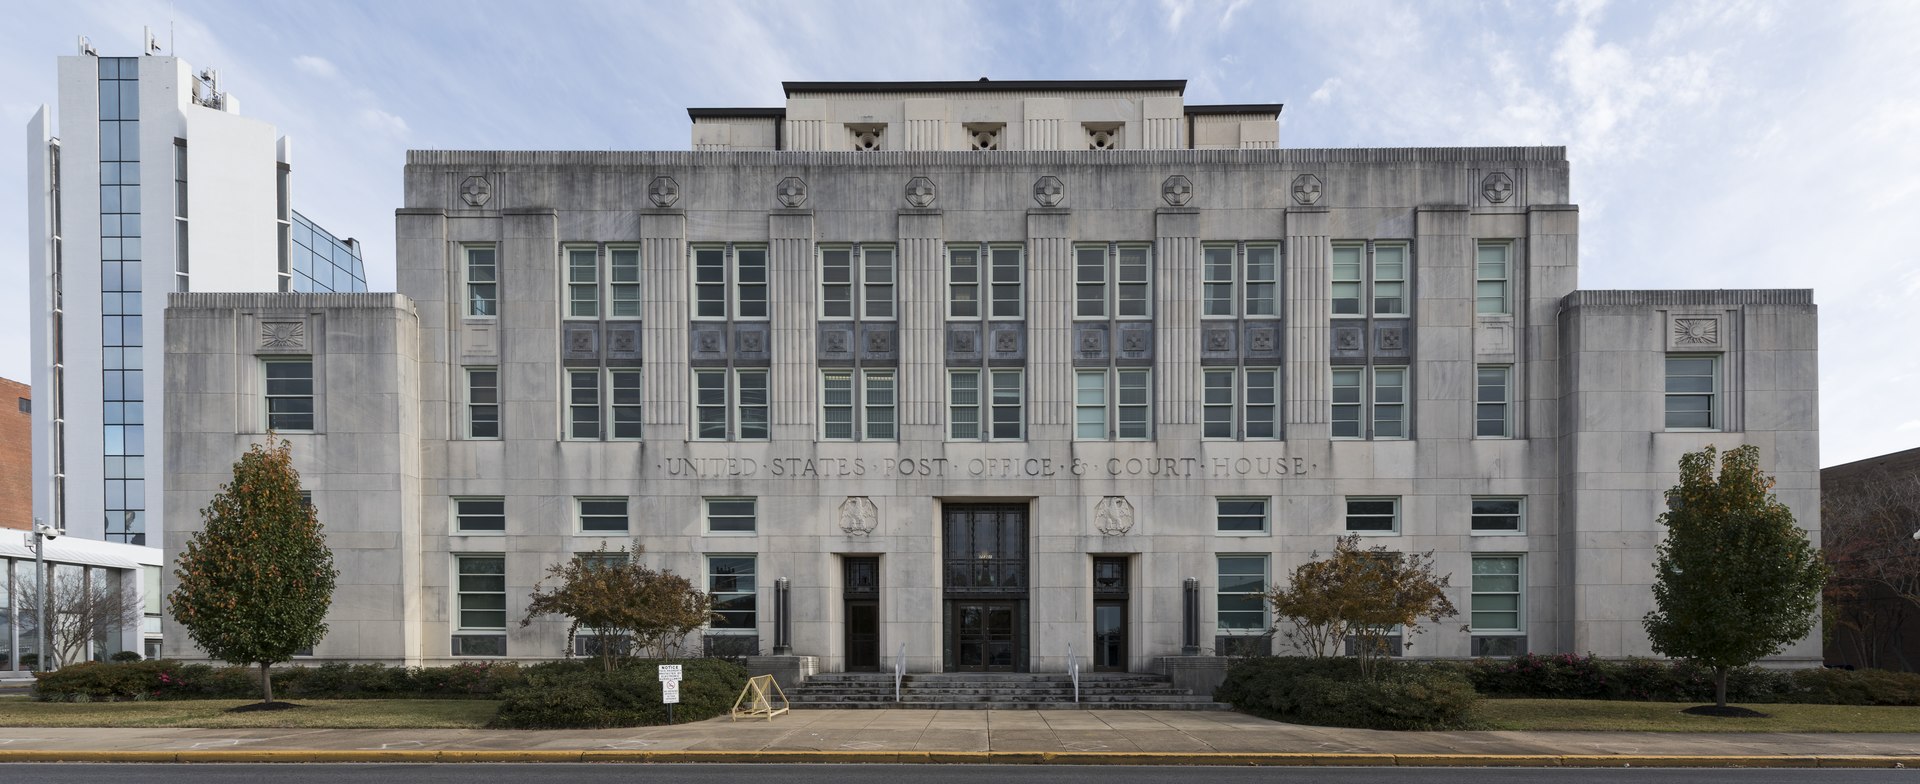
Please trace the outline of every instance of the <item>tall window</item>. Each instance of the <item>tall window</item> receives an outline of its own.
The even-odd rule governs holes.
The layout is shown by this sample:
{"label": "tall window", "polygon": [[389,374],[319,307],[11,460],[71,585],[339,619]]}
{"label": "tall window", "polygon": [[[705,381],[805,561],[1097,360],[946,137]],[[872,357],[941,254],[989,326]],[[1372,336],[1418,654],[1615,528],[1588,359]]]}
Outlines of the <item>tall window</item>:
{"label": "tall window", "polygon": [[892,246],[857,245],[823,247],[820,251],[821,299],[821,317],[827,319],[852,319],[857,312],[860,318],[871,320],[893,320],[896,316],[896,285],[895,252]]}
{"label": "tall window", "polygon": [[766,440],[770,436],[768,371],[764,369],[699,369],[694,371],[695,389],[695,438],[701,440]]}
{"label": "tall window", "polygon": [[1520,497],[1472,497],[1471,502],[1471,532],[1477,534],[1524,533],[1524,499]]}
{"label": "tall window", "polygon": [[497,272],[496,249],[492,246],[468,246],[463,248],[465,257],[467,306],[467,315],[474,317],[497,317]]}
{"label": "tall window", "polygon": [[1083,440],[1144,440],[1151,437],[1151,394],[1150,371],[1144,369],[1121,368],[1115,369],[1081,370],[1076,372],[1076,438]]}
{"label": "tall window", "polygon": [[883,441],[896,439],[896,396],[895,371],[890,369],[858,371],[850,369],[822,370],[822,438],[826,440],[868,440]]}
{"label": "tall window", "polygon": [[600,285],[598,249],[594,246],[567,246],[563,252],[567,259],[568,316],[572,318],[594,318],[599,316]]}
{"label": "tall window", "polygon": [[626,246],[609,246],[607,250],[609,290],[608,316],[615,319],[637,318],[641,317],[640,304],[640,252],[638,247]]}
{"label": "tall window", "polygon": [[466,381],[466,437],[472,439],[497,439],[501,436],[500,423],[499,373],[496,367],[470,367],[465,369]]}
{"label": "tall window", "polygon": [[1475,436],[1483,438],[1509,438],[1513,436],[1511,408],[1512,396],[1512,370],[1511,366],[1481,365],[1476,370]]}
{"label": "tall window", "polygon": [[1239,315],[1251,317],[1273,316],[1277,314],[1276,302],[1278,245],[1250,243],[1245,244],[1220,243],[1204,245],[1202,272],[1202,317],[1229,317]]}
{"label": "tall window", "polygon": [[714,616],[709,629],[715,632],[751,633],[757,631],[756,555],[709,555],[708,560],[708,589],[714,600],[712,607]]}
{"label": "tall window", "polygon": [[1022,246],[1008,245],[965,244],[948,246],[948,317],[952,319],[1017,319],[1023,315],[1024,253]]}
{"label": "tall window", "polygon": [[1510,266],[1511,243],[1501,242],[1497,243],[1479,243],[1476,253],[1476,313],[1484,315],[1511,314],[1510,295]]}
{"label": "tall window", "polygon": [[1097,244],[1075,246],[1076,318],[1090,319],[1099,318],[1142,319],[1151,317],[1151,247],[1144,244]]}
{"label": "tall window", "polygon": [[597,369],[577,369],[567,371],[568,383],[568,415],[567,438],[575,440],[596,440],[602,438],[601,423],[601,371]]}
{"label": "tall window", "polygon": [[694,274],[694,318],[702,319],[764,320],[768,318],[768,273],[766,248],[759,246],[695,246],[692,250]]}
{"label": "tall window", "polygon": [[506,588],[504,572],[504,555],[466,555],[455,555],[456,573],[456,632],[452,637],[452,656],[504,656],[506,652]]}
{"label": "tall window", "polygon": [[755,498],[704,498],[706,531],[710,533],[735,534],[753,534],[757,528],[757,503]]}
{"label": "tall window", "polygon": [[1203,438],[1228,439],[1239,438],[1249,440],[1273,439],[1278,437],[1277,414],[1277,386],[1278,370],[1274,368],[1223,368],[1203,369]]}
{"label": "tall window", "polygon": [[642,408],[640,371],[636,369],[571,369],[566,372],[568,390],[566,435],[569,440],[598,440],[606,438],[629,440],[642,438]]}
{"label": "tall window", "polygon": [[1337,366],[1331,370],[1331,436],[1336,439],[1401,439],[1409,437],[1407,417],[1407,385],[1408,367],[1390,367]]}
{"label": "tall window", "polygon": [[[1336,317],[1401,317],[1407,315],[1408,294],[1406,289],[1410,257],[1410,247],[1406,242],[1368,241],[1335,244],[1332,249],[1331,270],[1331,314]],[[1370,282],[1372,295],[1366,295]]]}
{"label": "tall window", "polygon": [[1217,557],[1218,580],[1217,599],[1217,628],[1223,634],[1259,634],[1267,629],[1266,602],[1268,556],[1264,555],[1223,555]]}
{"label": "tall window", "polygon": [[502,533],[505,529],[504,499],[499,497],[454,498],[455,518],[455,532],[462,534],[479,534]]}
{"label": "tall window", "polygon": [[623,533],[629,531],[628,498],[576,498],[579,531],[586,534],[601,533]]}
{"label": "tall window", "polygon": [[1396,497],[1349,497],[1346,501],[1346,531],[1365,534],[1397,534],[1399,530],[1400,499]]}
{"label": "tall window", "polygon": [[1516,633],[1522,630],[1522,600],[1521,557],[1517,555],[1477,555],[1472,558],[1472,588],[1470,622],[1472,633],[1501,632]]}
{"label": "tall window", "polygon": [[266,424],[268,429],[280,432],[306,432],[315,430],[315,413],[313,363],[310,358],[289,359],[272,359],[264,361],[265,373]]}
{"label": "tall window", "polygon": [[1665,360],[1665,428],[1671,430],[1713,430],[1719,427],[1721,421],[1717,395],[1719,385],[1717,357],[1696,355],[1668,355]]}
{"label": "tall window", "polygon": [[1024,394],[1023,371],[1011,369],[977,370],[949,370],[949,438],[956,440],[1004,440],[1015,441],[1024,439]]}
{"label": "tall window", "polygon": [[614,369],[608,371],[610,394],[609,403],[612,427],[611,438],[624,440],[639,439],[643,434],[642,418],[641,371]]}
{"label": "tall window", "polygon": [[1255,534],[1268,532],[1269,510],[1269,499],[1265,497],[1221,497],[1216,499],[1216,531],[1223,534]]}

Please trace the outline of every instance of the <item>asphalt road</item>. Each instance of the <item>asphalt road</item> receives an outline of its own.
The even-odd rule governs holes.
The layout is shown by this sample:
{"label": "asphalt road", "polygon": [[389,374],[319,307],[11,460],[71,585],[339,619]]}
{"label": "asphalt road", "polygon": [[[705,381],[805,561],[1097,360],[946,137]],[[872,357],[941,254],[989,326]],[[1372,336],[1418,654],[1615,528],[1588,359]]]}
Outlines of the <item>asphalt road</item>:
{"label": "asphalt road", "polygon": [[1174,781],[1219,784],[1294,782],[1321,784],[1519,784],[1526,781],[1553,784],[1766,784],[1789,782],[1839,784],[1915,781],[1920,772],[1908,770],[1558,769],[1489,769],[1212,767],[1208,768],[1026,765],[1022,766],[952,765],[785,765],[457,764],[388,765],[384,764],[160,764],[0,764],[0,781],[9,784],[237,784],[338,784],[342,782],[403,782],[407,784],[473,784],[477,782],[511,782],[515,784],[593,784],[599,782],[682,784],[734,784],[756,780],[792,784],[1127,784]]}

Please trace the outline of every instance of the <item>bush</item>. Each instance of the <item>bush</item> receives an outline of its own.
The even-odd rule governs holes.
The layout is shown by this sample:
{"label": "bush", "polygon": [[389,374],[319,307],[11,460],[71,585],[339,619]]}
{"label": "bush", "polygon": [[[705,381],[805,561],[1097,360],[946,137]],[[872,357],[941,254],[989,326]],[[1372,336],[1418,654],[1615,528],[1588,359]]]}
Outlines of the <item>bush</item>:
{"label": "bush", "polygon": [[[1674,662],[1646,659],[1609,660],[1571,654],[1527,655],[1509,659],[1480,659],[1467,666],[1466,673],[1476,690],[1489,697],[1626,700],[1701,702],[1715,699],[1711,669],[1684,661]],[[1728,701],[1748,703],[1801,703],[1855,705],[1920,705],[1920,675],[1872,670],[1852,672],[1832,670],[1776,670],[1748,666],[1728,670]]]}
{"label": "bush", "polygon": [[127,650],[123,650],[110,655],[109,660],[113,662],[123,662],[140,661],[144,658],[139,652]]}
{"label": "bush", "polygon": [[[469,662],[447,667],[410,668],[368,664],[329,663],[314,667],[275,668],[274,676],[278,697],[314,699],[399,698],[493,698],[509,688],[525,684],[527,669],[511,662]],[[83,695],[90,701],[137,699],[252,699],[261,693],[257,667],[219,667],[164,660],[76,664],[56,671],[36,674],[35,699],[70,702]]]}
{"label": "bush", "polygon": [[1268,657],[1243,660],[1232,665],[1214,697],[1247,712],[1279,720],[1318,725],[1393,730],[1432,730],[1465,727],[1478,697],[1468,679],[1454,666],[1388,661],[1377,663],[1375,678],[1364,678],[1357,659],[1345,658]]}
{"label": "bush", "polygon": [[[596,662],[551,662],[527,668],[526,683],[502,692],[502,706],[492,726],[506,728],[601,728],[666,724],[668,712],[661,698],[656,666],[671,660],[637,660],[605,673]],[[727,713],[747,681],[744,669],[739,665],[715,659],[679,660],[683,666],[680,699],[673,712],[676,722],[698,721]]]}
{"label": "bush", "polygon": [[1814,704],[1920,706],[1920,674],[1880,670],[1860,670],[1808,669],[1792,673],[1793,689],[1790,701]]}

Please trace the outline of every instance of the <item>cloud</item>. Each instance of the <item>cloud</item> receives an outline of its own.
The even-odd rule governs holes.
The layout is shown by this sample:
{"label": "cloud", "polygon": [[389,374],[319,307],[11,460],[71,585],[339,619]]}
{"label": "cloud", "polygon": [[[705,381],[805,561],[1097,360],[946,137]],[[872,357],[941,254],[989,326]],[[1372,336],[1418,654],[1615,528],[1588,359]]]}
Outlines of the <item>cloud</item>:
{"label": "cloud", "polygon": [[310,55],[299,55],[292,60],[296,69],[308,74],[324,78],[332,78],[338,75],[338,70],[333,63],[322,57]]}
{"label": "cloud", "polygon": [[1323,104],[1329,103],[1334,93],[1341,85],[1341,80],[1337,77],[1333,77],[1326,80],[1311,94],[1309,99],[1312,103]]}
{"label": "cloud", "polygon": [[362,124],[375,131],[398,137],[407,135],[409,127],[405,119],[377,108],[369,107],[361,110],[359,117]]}

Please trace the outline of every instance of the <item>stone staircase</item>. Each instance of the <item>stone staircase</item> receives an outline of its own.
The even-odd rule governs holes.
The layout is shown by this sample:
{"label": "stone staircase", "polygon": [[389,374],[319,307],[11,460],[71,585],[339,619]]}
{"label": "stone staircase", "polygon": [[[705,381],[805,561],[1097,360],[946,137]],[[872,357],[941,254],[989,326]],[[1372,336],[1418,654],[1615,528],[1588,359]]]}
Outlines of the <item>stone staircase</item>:
{"label": "stone staircase", "polygon": [[909,673],[902,684],[900,701],[895,702],[893,673],[821,673],[808,677],[805,683],[787,692],[793,708],[879,709],[890,708],[923,709],[1098,709],[1225,710],[1229,706],[1172,686],[1165,676],[1140,673],[1081,673],[1079,703],[1075,703],[1072,681],[1063,673]]}

